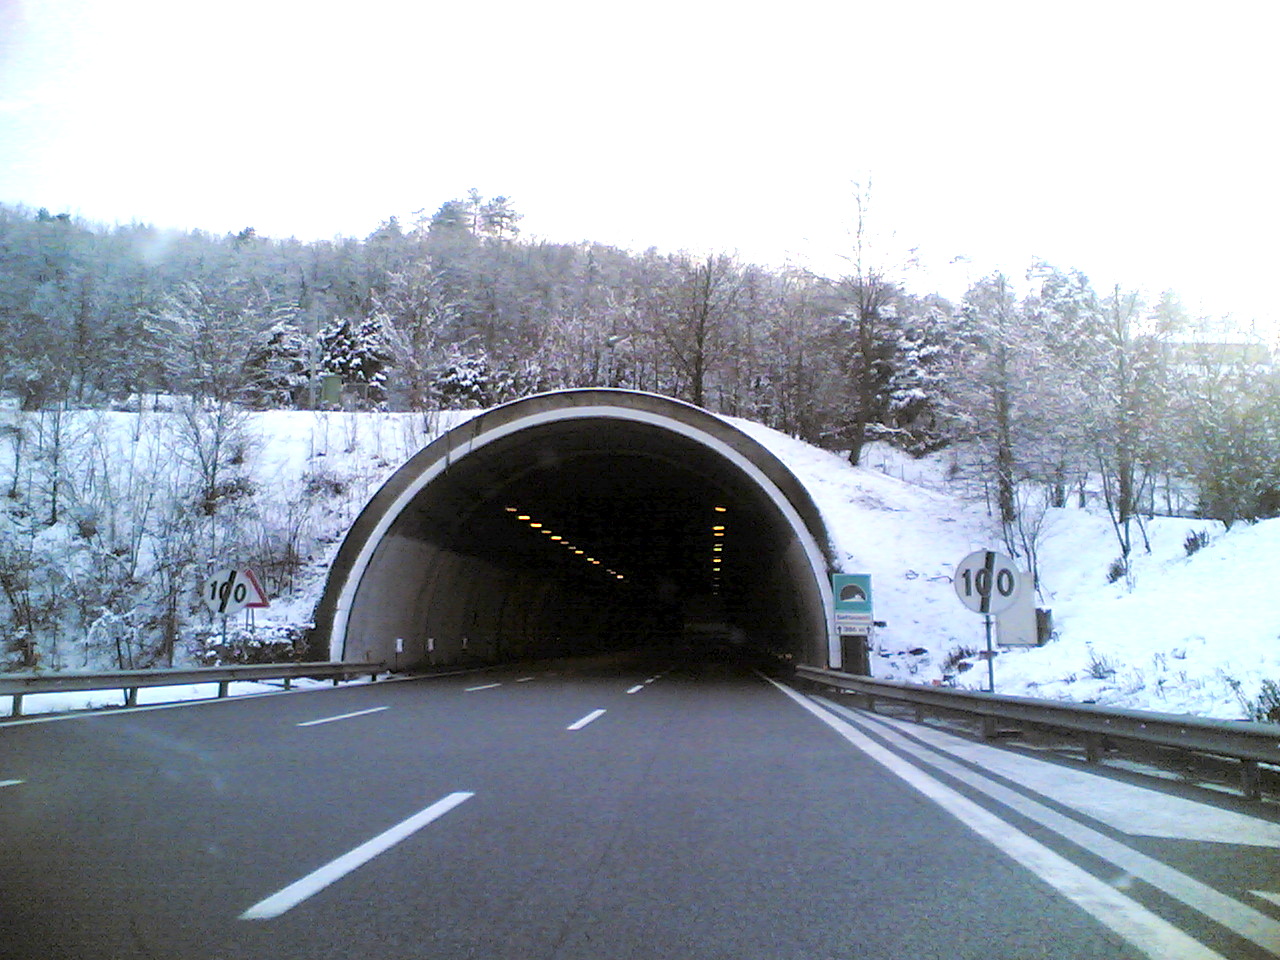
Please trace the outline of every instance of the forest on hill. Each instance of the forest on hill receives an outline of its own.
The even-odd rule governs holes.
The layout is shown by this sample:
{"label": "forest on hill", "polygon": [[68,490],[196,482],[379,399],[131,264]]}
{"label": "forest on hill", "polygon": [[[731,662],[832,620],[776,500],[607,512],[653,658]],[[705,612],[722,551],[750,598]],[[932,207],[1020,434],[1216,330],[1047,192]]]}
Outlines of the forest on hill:
{"label": "forest on hill", "polygon": [[[653,391],[764,424],[858,460],[868,442],[887,441],[917,456],[953,445],[967,450],[964,467],[981,486],[1010,548],[1034,561],[1037,524],[1045,511],[1097,490],[1114,524],[1118,579],[1143,543],[1143,516],[1184,511],[1230,524],[1280,514],[1280,379],[1267,343],[1216,318],[1190,316],[1172,291],[1149,303],[1121,286],[1098,292],[1079,271],[1041,263],[977,280],[959,302],[907,290],[901,275],[858,235],[840,276],[753,265],[727,254],[697,255],[525,239],[512,201],[470,193],[406,223],[390,218],[368,237],[305,242],[259,236],[251,227],[230,235],[89,224],[65,214],[0,205],[0,390],[10,400],[0,424],[0,461],[9,507],[0,521],[0,610],[12,665],[35,666],[50,630],[78,636],[105,617],[132,630],[130,662],[170,659],[186,616],[179,584],[208,557],[208,538],[231,540],[252,496],[242,478],[244,417],[250,410],[374,409],[412,413],[487,406],[548,389],[603,385]],[[165,411],[166,450],[187,467],[173,501],[183,509],[163,522],[155,511],[106,524],[102,472],[70,427],[84,411]],[[53,597],[39,582],[56,563],[39,552],[50,528],[68,524],[125,586],[108,596]],[[157,546],[185,523],[190,547]]]}

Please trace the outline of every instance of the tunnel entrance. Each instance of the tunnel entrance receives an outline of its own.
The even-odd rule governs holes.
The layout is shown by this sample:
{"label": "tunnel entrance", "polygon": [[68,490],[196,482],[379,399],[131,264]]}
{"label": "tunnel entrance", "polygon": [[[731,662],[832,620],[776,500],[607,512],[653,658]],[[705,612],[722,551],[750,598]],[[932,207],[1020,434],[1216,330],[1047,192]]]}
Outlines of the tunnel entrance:
{"label": "tunnel entrance", "polygon": [[528,659],[640,648],[692,653],[763,654],[823,665],[840,663],[830,618],[830,549],[821,518],[802,485],[772,453],[722,419],[670,398],[621,390],[568,390],[523,399],[481,414],[429,444],[391,477],[358,517],[336,557],[317,614],[311,655],[338,660],[384,661],[402,668]]}

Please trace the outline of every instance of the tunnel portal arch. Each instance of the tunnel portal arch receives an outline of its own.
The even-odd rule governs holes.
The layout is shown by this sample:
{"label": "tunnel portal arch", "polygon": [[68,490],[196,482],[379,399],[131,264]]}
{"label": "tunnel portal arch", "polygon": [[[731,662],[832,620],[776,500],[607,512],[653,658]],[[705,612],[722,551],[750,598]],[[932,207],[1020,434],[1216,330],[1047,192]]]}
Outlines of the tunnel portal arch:
{"label": "tunnel portal arch", "polygon": [[824,523],[806,489],[775,455],[724,419],[686,403],[657,395],[617,389],[577,389],[540,394],[485,411],[445,433],[413,456],[376,492],[352,526],[338,551],[316,612],[310,655],[337,660],[382,661],[403,668],[545,657],[650,644],[708,644],[761,650],[807,663],[839,665],[830,594],[831,549]]}

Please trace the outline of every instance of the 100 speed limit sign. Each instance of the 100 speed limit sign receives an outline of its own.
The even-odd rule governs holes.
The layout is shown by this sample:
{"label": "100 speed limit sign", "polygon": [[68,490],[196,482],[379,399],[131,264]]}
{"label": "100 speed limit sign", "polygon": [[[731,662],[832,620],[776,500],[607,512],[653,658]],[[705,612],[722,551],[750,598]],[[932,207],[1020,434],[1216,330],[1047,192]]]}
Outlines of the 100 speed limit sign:
{"label": "100 speed limit sign", "polygon": [[1011,559],[994,551],[978,550],[966,556],[957,567],[954,578],[955,591],[962,602],[971,610],[978,613],[992,615],[999,614],[1014,604],[1018,593],[1020,574]]}

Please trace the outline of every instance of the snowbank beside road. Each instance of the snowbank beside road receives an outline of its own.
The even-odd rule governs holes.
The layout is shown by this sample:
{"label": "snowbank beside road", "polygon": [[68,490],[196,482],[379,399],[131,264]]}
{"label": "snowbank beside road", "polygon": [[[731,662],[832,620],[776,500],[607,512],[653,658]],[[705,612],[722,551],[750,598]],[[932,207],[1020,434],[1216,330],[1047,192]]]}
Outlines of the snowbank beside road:
{"label": "snowbank beside road", "polygon": [[[1108,582],[1108,569],[1120,552],[1109,519],[1088,509],[1050,509],[1042,534],[1040,606],[1053,610],[1055,638],[1040,648],[1001,651],[995,666],[997,692],[1219,718],[1241,718],[1267,679],[1280,682],[1280,592],[1273,583],[1280,566],[1280,518],[1225,531],[1214,521],[1156,517],[1147,522],[1148,553],[1136,535],[1130,578]],[[946,470],[923,463],[913,473],[929,480],[929,487],[914,485],[872,469],[851,467],[844,459],[748,421],[733,421],[783,460],[806,485],[823,515],[843,571],[872,574],[876,619],[887,622],[875,638],[871,669],[877,677],[925,682],[941,680],[949,655],[960,649],[977,651],[985,647],[982,618],[964,609],[954,594],[950,579],[956,565],[971,549],[1001,549],[999,531],[984,505],[933,490]],[[958,674],[959,686],[985,689],[986,666]],[[1205,534],[1208,544],[1189,555],[1185,543],[1192,533]]]}

